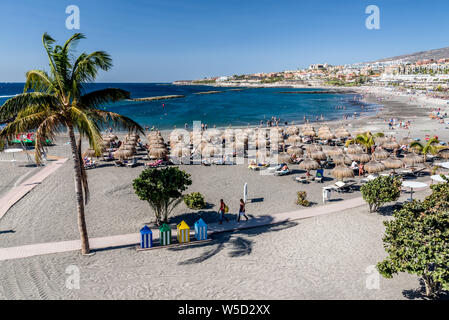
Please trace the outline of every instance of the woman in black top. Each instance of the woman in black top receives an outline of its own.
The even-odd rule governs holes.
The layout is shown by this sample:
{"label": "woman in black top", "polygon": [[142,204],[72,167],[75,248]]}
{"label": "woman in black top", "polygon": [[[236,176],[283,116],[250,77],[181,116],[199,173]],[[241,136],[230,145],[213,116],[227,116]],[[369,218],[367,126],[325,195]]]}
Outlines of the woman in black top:
{"label": "woman in black top", "polygon": [[238,223],[240,221],[240,217],[243,216],[248,220],[248,217],[246,216],[245,209],[245,204],[243,200],[244,199],[240,199],[240,204],[239,213],[237,219]]}

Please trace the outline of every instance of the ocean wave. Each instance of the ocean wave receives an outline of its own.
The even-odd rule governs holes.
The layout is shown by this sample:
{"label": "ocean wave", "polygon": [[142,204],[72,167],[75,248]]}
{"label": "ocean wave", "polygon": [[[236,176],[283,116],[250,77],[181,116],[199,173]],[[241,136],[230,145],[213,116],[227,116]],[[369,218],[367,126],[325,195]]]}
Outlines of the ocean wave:
{"label": "ocean wave", "polygon": [[9,98],[17,96],[17,94],[13,95],[0,95],[0,98]]}

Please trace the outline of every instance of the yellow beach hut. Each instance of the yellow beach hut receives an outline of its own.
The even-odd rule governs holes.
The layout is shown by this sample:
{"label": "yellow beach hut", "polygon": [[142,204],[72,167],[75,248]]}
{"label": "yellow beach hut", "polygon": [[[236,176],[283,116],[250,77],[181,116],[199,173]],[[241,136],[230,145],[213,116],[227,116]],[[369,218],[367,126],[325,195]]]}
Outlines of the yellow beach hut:
{"label": "yellow beach hut", "polygon": [[179,243],[188,243],[190,240],[190,228],[185,221],[180,221],[182,222],[177,225],[177,238]]}

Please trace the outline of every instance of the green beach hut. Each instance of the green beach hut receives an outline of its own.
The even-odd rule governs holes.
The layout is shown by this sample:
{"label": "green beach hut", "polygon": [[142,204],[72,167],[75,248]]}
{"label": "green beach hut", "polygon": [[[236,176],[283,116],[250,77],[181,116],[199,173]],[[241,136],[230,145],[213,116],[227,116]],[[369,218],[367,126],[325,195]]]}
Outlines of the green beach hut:
{"label": "green beach hut", "polygon": [[171,244],[171,229],[169,225],[165,224],[164,224],[159,228],[160,234],[160,244],[163,246]]}

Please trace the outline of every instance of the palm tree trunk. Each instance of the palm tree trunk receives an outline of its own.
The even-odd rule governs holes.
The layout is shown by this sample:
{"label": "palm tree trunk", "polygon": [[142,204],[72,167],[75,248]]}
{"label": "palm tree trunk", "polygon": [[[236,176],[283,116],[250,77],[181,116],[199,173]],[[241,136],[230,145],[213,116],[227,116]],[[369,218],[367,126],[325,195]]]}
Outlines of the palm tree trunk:
{"label": "palm tree trunk", "polygon": [[81,254],[88,254],[90,250],[86,224],[85,220],[84,203],[83,191],[82,187],[81,176],[81,165],[80,160],[78,154],[76,140],[74,132],[73,126],[69,125],[68,129],[72,152],[72,156],[74,165],[74,170],[75,188],[77,204],[77,213],[78,227],[80,235],[81,245]]}

